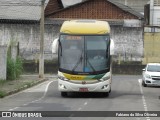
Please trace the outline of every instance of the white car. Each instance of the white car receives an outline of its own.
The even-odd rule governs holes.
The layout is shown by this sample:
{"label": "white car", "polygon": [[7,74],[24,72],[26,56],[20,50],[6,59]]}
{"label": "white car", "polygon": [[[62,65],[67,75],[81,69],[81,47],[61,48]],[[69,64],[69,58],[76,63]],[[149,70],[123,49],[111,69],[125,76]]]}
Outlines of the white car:
{"label": "white car", "polygon": [[149,86],[147,85],[160,86],[160,63],[148,63],[144,69],[143,70],[142,76],[143,75],[142,81],[142,85],[145,87]]}

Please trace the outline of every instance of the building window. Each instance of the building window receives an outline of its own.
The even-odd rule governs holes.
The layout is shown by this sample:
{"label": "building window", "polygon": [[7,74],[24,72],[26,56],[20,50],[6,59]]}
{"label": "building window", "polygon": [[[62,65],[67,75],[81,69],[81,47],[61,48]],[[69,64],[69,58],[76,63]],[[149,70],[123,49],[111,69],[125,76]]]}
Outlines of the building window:
{"label": "building window", "polygon": [[154,0],[154,6],[160,6],[160,0]]}

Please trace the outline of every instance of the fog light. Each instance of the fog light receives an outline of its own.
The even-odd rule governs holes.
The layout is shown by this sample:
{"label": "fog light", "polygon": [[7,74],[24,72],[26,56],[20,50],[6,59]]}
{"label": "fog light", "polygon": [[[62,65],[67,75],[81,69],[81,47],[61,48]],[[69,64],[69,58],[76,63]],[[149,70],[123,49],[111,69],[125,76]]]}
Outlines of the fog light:
{"label": "fog light", "polygon": [[60,84],[60,88],[65,89],[67,88],[62,84]]}
{"label": "fog light", "polygon": [[151,83],[151,81],[147,81],[146,79],[146,83]]}
{"label": "fog light", "polygon": [[107,89],[108,85],[106,85],[101,88],[102,89]]}

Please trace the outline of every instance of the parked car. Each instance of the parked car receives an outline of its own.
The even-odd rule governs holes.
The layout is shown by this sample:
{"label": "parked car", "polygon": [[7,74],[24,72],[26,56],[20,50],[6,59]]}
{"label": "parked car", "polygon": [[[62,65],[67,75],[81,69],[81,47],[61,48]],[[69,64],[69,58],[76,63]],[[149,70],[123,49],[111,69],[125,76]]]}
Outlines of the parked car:
{"label": "parked car", "polygon": [[143,70],[142,76],[143,75],[142,81],[142,85],[145,87],[149,86],[147,85],[160,86],[160,63],[148,63],[144,69]]}

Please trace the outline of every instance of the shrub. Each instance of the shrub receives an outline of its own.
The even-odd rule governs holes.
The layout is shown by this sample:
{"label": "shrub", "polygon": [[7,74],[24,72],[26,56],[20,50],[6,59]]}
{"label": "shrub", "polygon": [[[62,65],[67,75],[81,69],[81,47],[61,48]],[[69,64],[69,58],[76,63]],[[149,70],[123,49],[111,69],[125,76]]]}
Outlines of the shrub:
{"label": "shrub", "polygon": [[16,58],[18,59],[14,60],[9,57],[7,59],[7,79],[10,80],[15,80],[16,78],[20,78],[18,77],[22,74],[23,70],[23,64],[21,58]]}

